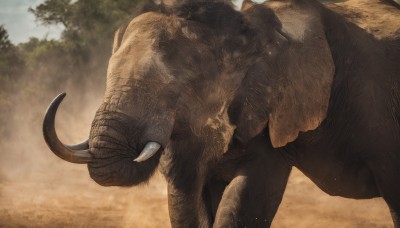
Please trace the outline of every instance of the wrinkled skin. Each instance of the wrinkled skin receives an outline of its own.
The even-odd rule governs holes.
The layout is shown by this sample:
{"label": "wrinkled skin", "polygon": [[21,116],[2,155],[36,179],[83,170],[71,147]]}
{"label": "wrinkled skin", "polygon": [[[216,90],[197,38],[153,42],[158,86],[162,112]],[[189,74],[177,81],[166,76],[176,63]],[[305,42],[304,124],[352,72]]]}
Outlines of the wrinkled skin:
{"label": "wrinkled skin", "polygon": [[[247,7],[240,13],[223,3],[195,3],[172,7],[155,7],[154,11],[141,14],[117,32],[107,74],[107,84],[103,102],[94,119],[89,139],[89,152],[93,158],[88,162],[89,173],[96,182],[105,186],[133,186],[148,180],[158,165],[168,182],[168,201],[172,227],[264,227],[269,226],[281,201],[291,167],[296,166],[328,194],[354,198],[369,198],[382,196],[392,209],[394,218],[400,214],[400,69],[396,61],[400,59],[398,43],[378,40],[313,0],[275,1]],[[153,156],[144,162],[133,162],[147,142],[158,142],[162,148]]]}

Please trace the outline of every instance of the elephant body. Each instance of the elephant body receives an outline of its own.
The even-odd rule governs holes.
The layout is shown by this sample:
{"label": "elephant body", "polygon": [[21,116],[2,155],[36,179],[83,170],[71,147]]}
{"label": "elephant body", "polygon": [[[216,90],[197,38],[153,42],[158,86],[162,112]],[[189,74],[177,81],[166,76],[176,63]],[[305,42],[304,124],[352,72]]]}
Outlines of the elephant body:
{"label": "elephant body", "polygon": [[262,4],[249,4],[240,13],[224,2],[197,2],[147,7],[151,12],[144,12],[117,31],[107,74],[107,85],[103,103],[97,112],[93,122],[88,144],[71,147],[62,144],[55,135],[54,116],[63,96],[58,97],[49,108],[44,124],[45,138],[51,150],[65,160],[80,163],[87,163],[91,177],[101,185],[131,186],[147,181],[158,166],[168,182],[168,202],[172,227],[265,227],[270,225],[281,201],[292,165],[296,166],[328,194],[360,199],[382,196],[392,209],[394,221],[400,215],[400,64],[400,40],[379,40],[316,1],[296,0],[288,1],[272,0]]}

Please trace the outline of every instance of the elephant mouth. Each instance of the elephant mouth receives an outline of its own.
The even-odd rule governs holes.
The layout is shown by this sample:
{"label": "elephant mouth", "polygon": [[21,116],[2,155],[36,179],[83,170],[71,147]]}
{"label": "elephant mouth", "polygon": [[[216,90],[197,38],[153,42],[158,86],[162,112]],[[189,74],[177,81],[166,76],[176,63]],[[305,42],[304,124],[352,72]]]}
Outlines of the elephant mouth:
{"label": "elephant mouth", "polygon": [[88,163],[88,169],[90,177],[98,184],[104,186],[132,186],[137,185],[144,182],[150,178],[154,172],[159,162],[160,157],[162,153],[156,153],[153,157],[145,162],[136,163],[132,161],[132,157],[119,154],[106,157],[99,158],[96,156],[93,161]]}

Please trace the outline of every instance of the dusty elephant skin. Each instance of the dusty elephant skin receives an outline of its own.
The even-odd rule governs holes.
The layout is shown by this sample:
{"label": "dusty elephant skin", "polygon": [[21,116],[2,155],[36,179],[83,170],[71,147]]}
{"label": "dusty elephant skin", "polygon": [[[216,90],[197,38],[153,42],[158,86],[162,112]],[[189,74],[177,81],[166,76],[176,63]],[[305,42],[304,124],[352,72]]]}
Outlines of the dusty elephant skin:
{"label": "dusty elephant skin", "polygon": [[77,163],[87,163],[91,177],[101,185],[133,186],[148,180],[156,168],[160,167],[168,183],[168,202],[172,227],[265,227],[270,225],[282,198],[291,167],[296,166],[327,194],[359,199],[383,197],[392,210],[394,221],[400,213],[400,67],[397,62],[400,58],[400,45],[399,41],[379,40],[317,2],[304,0],[284,1],[273,0],[261,5],[248,5],[240,13],[223,3],[207,2],[184,4],[177,6],[155,6],[153,11],[141,14],[117,31],[109,64],[104,101],[94,118],[88,143],[72,146],[63,145],[58,139],[54,129],[54,119],[58,106],[66,94],[61,94],[50,106],[44,121],[44,136],[51,150],[65,160]]}

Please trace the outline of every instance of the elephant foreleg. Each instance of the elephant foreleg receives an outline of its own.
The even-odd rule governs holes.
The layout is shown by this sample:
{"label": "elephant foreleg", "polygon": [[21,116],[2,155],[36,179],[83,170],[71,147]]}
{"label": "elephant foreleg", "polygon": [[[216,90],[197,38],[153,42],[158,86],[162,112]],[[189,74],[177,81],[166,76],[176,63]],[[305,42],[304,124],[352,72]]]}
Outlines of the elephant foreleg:
{"label": "elephant foreleg", "polygon": [[[282,199],[291,168],[284,160],[282,156],[278,151],[270,150],[264,150],[258,151],[256,150],[251,156],[239,170],[234,178],[226,188],[219,204],[214,224],[214,227],[269,227]],[[259,146],[254,148],[263,148]]]}
{"label": "elephant foreleg", "polygon": [[181,228],[192,227],[207,228],[212,226],[210,215],[207,211],[207,209],[202,197],[201,191],[189,192],[184,191],[178,188],[172,184],[168,184],[168,201],[169,213],[172,227],[176,228],[183,227]]}
{"label": "elephant foreleg", "polygon": [[394,228],[400,228],[400,212],[398,211],[393,210],[395,209],[390,208],[391,215],[393,220],[394,226]]}
{"label": "elephant foreleg", "polygon": [[[384,156],[374,159],[374,161],[369,164],[374,173],[375,179],[376,184],[379,190],[381,195],[389,206],[395,228],[400,228],[400,162],[400,154],[397,149],[393,149],[385,151]],[[398,149],[400,145],[396,145]]]}
{"label": "elephant foreleg", "polygon": [[212,177],[208,180],[204,190],[204,194],[205,202],[207,206],[208,212],[211,216],[213,222],[214,221],[220,201],[221,201],[223,193],[228,184],[228,182],[222,180],[217,178]]}

